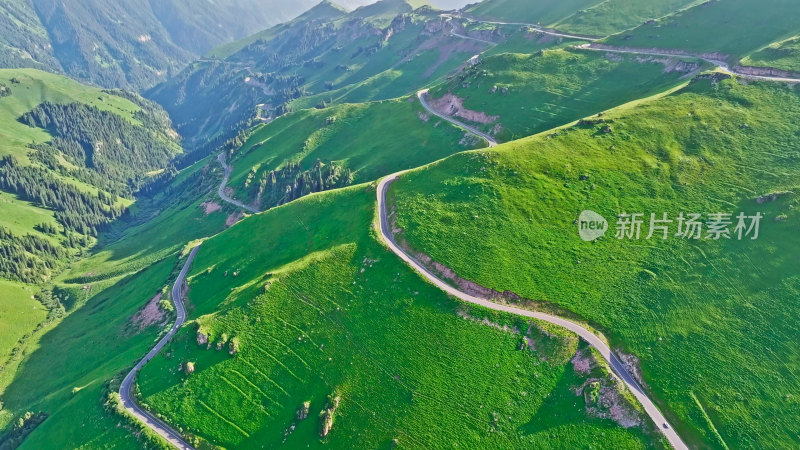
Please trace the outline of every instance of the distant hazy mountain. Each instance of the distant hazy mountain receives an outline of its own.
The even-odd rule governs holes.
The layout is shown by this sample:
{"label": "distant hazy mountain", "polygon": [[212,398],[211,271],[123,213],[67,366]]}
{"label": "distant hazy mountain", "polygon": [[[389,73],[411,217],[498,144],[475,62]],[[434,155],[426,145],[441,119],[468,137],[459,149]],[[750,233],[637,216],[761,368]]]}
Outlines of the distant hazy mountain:
{"label": "distant hazy mountain", "polygon": [[[463,7],[471,3],[475,3],[480,0],[430,0],[429,3],[441,9],[447,10],[458,9]],[[375,0],[342,0],[335,3],[337,3],[349,9],[353,9],[357,7],[375,3]]]}
{"label": "distant hazy mountain", "polygon": [[198,55],[220,44],[235,40],[293,18],[314,5],[318,0],[297,0],[290,2],[282,0],[70,0],[0,0],[0,67],[34,67],[56,72],[63,72],[78,79],[107,87],[128,87],[139,88],[152,85],[165,79]]}

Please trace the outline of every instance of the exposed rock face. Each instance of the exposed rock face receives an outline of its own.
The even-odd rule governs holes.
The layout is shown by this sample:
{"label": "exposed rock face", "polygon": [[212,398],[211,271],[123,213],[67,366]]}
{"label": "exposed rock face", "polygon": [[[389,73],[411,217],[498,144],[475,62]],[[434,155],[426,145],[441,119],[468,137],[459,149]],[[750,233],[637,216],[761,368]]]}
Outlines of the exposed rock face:
{"label": "exposed rock face", "polygon": [[639,359],[634,355],[625,353],[618,349],[615,353],[616,353],[620,360],[623,364],[628,372],[636,381],[640,385],[646,388],[646,384],[642,376]]}
{"label": "exposed rock face", "polygon": [[692,79],[692,83],[702,80],[710,80],[712,84],[716,84],[721,81],[732,78],[731,74],[716,72],[712,72],[714,73],[702,74]]}
{"label": "exposed rock face", "polygon": [[209,340],[207,335],[204,334],[198,330],[196,340],[198,345],[202,346],[203,345],[208,345]]}
{"label": "exposed rock face", "polygon": [[239,351],[240,347],[238,338],[234,338],[229,341],[228,346],[228,350],[230,355],[236,355]]}
{"label": "exposed rock face", "polygon": [[429,101],[431,107],[437,111],[450,116],[459,117],[475,123],[488,124],[495,122],[501,117],[497,116],[491,116],[483,112],[470,110],[464,107],[463,103],[464,99],[458,97],[452,94],[447,94],[440,98]]}
{"label": "exposed rock face", "polygon": [[431,34],[436,34],[442,32],[445,28],[446,21],[442,20],[437,21],[429,21],[425,23],[424,31]]}
{"label": "exposed rock face", "polygon": [[619,391],[618,385],[611,380],[606,378],[590,378],[581,386],[576,389],[576,395],[582,395],[585,401],[587,413],[592,416],[607,419],[611,419],[624,428],[629,428],[642,425],[643,421],[638,411],[634,409],[628,401]]}
{"label": "exposed rock face", "polygon": [[145,307],[139,310],[129,321],[136,325],[137,330],[142,330],[150,326],[163,322],[166,317],[166,315],[163,310],[159,306],[159,302],[161,298],[161,294],[159,293],[149,300]]}
{"label": "exposed rock face", "polygon": [[341,397],[337,396],[330,400],[329,407],[322,411],[321,416],[321,423],[320,436],[324,438],[328,435],[332,427],[335,413],[339,405],[340,399]]}
{"label": "exposed rock face", "polygon": [[792,193],[788,191],[782,191],[780,192],[775,192],[766,194],[759,197],[755,199],[756,203],[761,204],[767,203],[775,201],[784,196]]}
{"label": "exposed rock face", "polygon": [[733,70],[747,75],[776,77],[789,78],[795,78],[800,77],[800,72],[787,71],[773,68],[748,66],[736,66]]}
{"label": "exposed rock face", "polygon": [[304,402],[301,408],[297,411],[296,416],[298,421],[301,421],[306,419],[309,413],[310,407],[310,403],[311,402],[308,401]]}
{"label": "exposed rock face", "polygon": [[576,373],[580,374],[585,375],[589,373],[595,368],[597,364],[595,359],[593,355],[590,351],[585,350],[577,351],[571,361],[571,362]]}

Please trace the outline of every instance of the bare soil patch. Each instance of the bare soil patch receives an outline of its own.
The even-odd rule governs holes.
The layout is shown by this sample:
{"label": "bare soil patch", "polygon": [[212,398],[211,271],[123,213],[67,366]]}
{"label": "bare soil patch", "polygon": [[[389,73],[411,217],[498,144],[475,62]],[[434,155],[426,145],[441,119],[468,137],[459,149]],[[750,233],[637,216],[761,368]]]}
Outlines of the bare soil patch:
{"label": "bare soil patch", "polygon": [[244,213],[240,211],[237,212],[229,215],[226,220],[226,227],[230,227],[234,225],[240,220],[244,217]]}
{"label": "bare soil patch", "polygon": [[156,324],[162,323],[165,320],[166,316],[165,312],[159,307],[159,302],[161,298],[161,294],[159,293],[154,296],[148,303],[133,316],[131,317],[130,322],[136,326],[137,330],[142,330]]}
{"label": "bare soil patch", "polygon": [[490,124],[499,120],[500,116],[491,116],[483,112],[470,110],[464,107],[463,102],[465,100],[449,93],[438,99],[431,100],[429,103],[432,108],[444,114],[451,116],[459,117],[475,123],[486,124]]}
{"label": "bare soil patch", "polygon": [[202,203],[200,206],[204,209],[204,213],[206,216],[218,211],[222,208],[218,203],[210,201],[209,201]]}

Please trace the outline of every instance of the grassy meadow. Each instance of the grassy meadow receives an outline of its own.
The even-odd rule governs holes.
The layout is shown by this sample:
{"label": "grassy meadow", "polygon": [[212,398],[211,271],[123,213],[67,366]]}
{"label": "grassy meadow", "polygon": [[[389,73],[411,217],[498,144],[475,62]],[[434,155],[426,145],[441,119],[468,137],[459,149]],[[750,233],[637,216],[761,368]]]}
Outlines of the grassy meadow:
{"label": "grassy meadow", "polygon": [[0,309],[0,327],[3,331],[0,335],[0,364],[4,363],[9,357],[17,343],[24,335],[32,330],[47,317],[47,309],[38,301],[34,299],[34,295],[38,289],[16,282],[4,280],[0,280],[0,289],[3,293]]}
{"label": "grassy meadow", "polygon": [[25,411],[46,412],[50,416],[26,438],[20,449],[99,447],[113,446],[124,448],[138,448],[136,437],[126,428],[119,426],[120,418],[108,414],[103,407],[106,393],[105,382],[132,365],[152,346],[160,329],[156,326],[140,331],[129,322],[134,313],[165,286],[178,263],[177,258],[171,257],[152,265],[140,273],[124,277],[94,295],[80,308],[65,317],[54,326],[49,327],[27,345],[25,358],[17,368],[12,383],[3,372],[0,386],[5,409],[0,414],[0,428]]}
{"label": "grassy meadow", "polygon": [[30,127],[16,120],[23,114],[32,110],[45,101],[56,103],[69,103],[78,102],[111,112],[135,122],[133,115],[140,108],[129,100],[102,92],[99,88],[87,86],[66,77],[33,69],[0,69],[0,82],[11,90],[11,96],[0,97],[0,138],[3,142],[0,146],[0,156],[13,155],[22,161],[28,161],[29,144],[48,142],[51,138],[46,130]]}
{"label": "grassy meadow", "polygon": [[800,15],[800,3],[792,0],[773,0],[767,8],[756,0],[721,0],[709,2],[704,2],[652,23],[645,23],[631,30],[617,34],[606,39],[607,43],[621,46],[666,49],[676,49],[698,53],[716,53],[728,58],[728,62],[732,64],[744,57],[770,44],[796,35],[800,29],[800,23],[797,19]]}
{"label": "grassy meadow", "polygon": [[[551,445],[582,446],[586,441],[613,448],[644,448],[649,440],[640,428],[621,429],[614,422],[586,415],[584,399],[571,390],[586,381],[587,374],[576,374],[568,362],[579,344],[575,337],[556,330],[531,328],[536,351],[520,348],[522,335],[511,332],[512,325],[525,333],[530,324],[459,305],[425,282],[375,240],[374,228],[375,186],[362,185],[314,195],[249,218],[203,244],[189,275],[189,321],[172,343],[142,370],[137,383],[144,401],[179,428],[225,448],[299,447],[371,448],[395,445],[420,449],[446,442],[462,447],[547,447]],[[329,405],[329,396],[340,398],[330,434],[320,439],[320,412]],[[508,325],[506,330],[467,319],[463,315]],[[308,417],[300,422],[295,413],[310,401]],[[192,362],[193,373],[184,369]]]}
{"label": "grassy meadow", "polygon": [[[120,426],[121,419],[105,410],[104,405],[108,391],[107,382],[128,369],[147,352],[167,324],[165,320],[142,328],[133,318],[157,293],[170,286],[182,263],[179,259],[187,242],[215,234],[226,227],[225,222],[236,210],[226,207],[206,215],[201,204],[204,200],[217,201],[215,185],[221,178],[220,169],[207,158],[179,174],[166,191],[151,199],[141,199],[123,219],[101,237],[101,246],[84,258],[74,262],[54,283],[73,298],[67,314],[26,339],[22,352],[8,362],[0,373],[0,399],[4,404],[0,417],[0,430],[27,411],[44,412],[50,415],[23,443],[22,449],[100,447],[141,448],[142,443],[128,428]],[[19,337],[37,325],[47,314],[40,303],[29,298],[37,289],[0,281],[0,288],[15,295],[10,317],[0,313],[0,326],[12,323],[12,334],[3,334],[2,345],[14,345]],[[31,315],[38,316],[23,329]]]}
{"label": "grassy meadow", "polygon": [[[571,127],[488,150],[460,154],[402,177],[390,191],[397,214],[397,226],[410,246],[454,270],[459,276],[499,291],[509,290],[529,299],[546,301],[569,311],[602,331],[616,347],[638,357],[646,385],[689,444],[714,447],[785,448],[800,445],[796,427],[799,420],[800,355],[795,344],[800,333],[796,319],[800,292],[798,224],[800,155],[795,144],[800,128],[800,89],[779,84],[700,80],[669,96],[603,114],[606,123]],[[758,240],[725,240],[646,239],[650,213],[668,213],[673,220],[681,213],[763,213]],[[610,229],[606,237],[589,244],[579,240],[576,223],[579,213],[588,208],[608,218]],[[617,213],[646,213],[641,240],[614,239]]]}
{"label": "grassy meadow", "polygon": [[[0,83],[10,90],[10,95],[0,97],[0,157],[11,155],[23,164],[32,164],[28,156],[30,144],[47,142],[52,138],[46,130],[30,127],[16,120],[43,102],[64,103],[78,102],[117,114],[135,123],[134,114],[140,108],[129,100],[105,93],[97,88],[86,86],[65,77],[32,69],[0,69]],[[17,344],[18,340],[32,332],[47,315],[42,309],[41,304],[30,298],[39,288],[3,281],[3,295],[0,304],[0,322],[8,325],[8,334],[4,332],[0,344],[0,364],[4,364],[9,353]],[[30,234],[56,244],[60,241],[59,237],[41,231],[36,225],[48,224],[63,232],[63,227],[56,222],[53,210],[25,200],[6,192],[0,192],[0,225],[16,236]],[[92,185],[54,173],[56,177],[88,193],[97,194],[98,189]],[[126,199],[120,199],[118,204],[127,206],[132,202]]]}
{"label": "grassy meadow", "polygon": [[780,70],[796,72],[800,72],[800,36],[794,36],[794,37],[772,44],[753,53],[742,59],[741,63],[748,66],[765,67],[775,68]]}
{"label": "grassy meadow", "polygon": [[415,96],[396,100],[359,104],[346,104],[320,110],[314,109],[304,110],[287,115],[254,130],[242,147],[234,153],[231,163],[234,168],[228,185],[235,190],[238,198],[248,203],[255,199],[258,188],[258,181],[264,172],[277,169],[289,162],[299,163],[302,170],[308,170],[319,160],[326,164],[333,161],[351,169],[355,183],[370,181],[399,170],[417,167],[460,151],[483,147],[485,143],[442,120],[427,114]]}
{"label": "grassy meadow", "polygon": [[560,30],[575,33],[599,36],[605,36],[623,31],[640,25],[650,20],[657,19],[673,14],[684,8],[702,3],[705,0],[609,0],[597,2],[590,8],[578,11],[551,25]]}
{"label": "grassy meadow", "polygon": [[561,31],[598,36],[605,36],[638,26],[650,19],[656,19],[675,12],[687,6],[700,3],[696,0],[570,0],[563,1],[547,0],[487,0],[468,7],[466,12],[471,16],[485,20],[492,20],[508,22],[521,22],[555,28]]}
{"label": "grassy meadow", "polygon": [[532,54],[503,54],[489,57],[431,90],[430,96],[434,101],[449,93],[463,100],[463,109],[485,113],[490,119],[481,124],[473,120],[471,124],[498,137],[502,141],[510,141],[551,129],[624,103],[659,93],[685,82],[686,73],[676,60],[665,58],[643,58],[567,49],[554,49]]}

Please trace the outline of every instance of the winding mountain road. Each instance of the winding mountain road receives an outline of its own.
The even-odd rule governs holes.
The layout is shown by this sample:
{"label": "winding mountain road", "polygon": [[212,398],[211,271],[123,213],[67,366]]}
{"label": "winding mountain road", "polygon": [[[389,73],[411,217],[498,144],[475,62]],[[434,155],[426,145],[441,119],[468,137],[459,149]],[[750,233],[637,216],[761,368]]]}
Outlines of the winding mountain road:
{"label": "winding mountain road", "polygon": [[430,113],[479,137],[486,141],[490,147],[494,147],[498,145],[498,142],[491,136],[483,132],[452,117],[438,111],[431,107],[427,101],[427,96],[430,89],[424,89],[416,93],[423,107]]}
{"label": "winding mountain road", "polygon": [[536,312],[497,303],[485,298],[476,297],[465,293],[451,286],[439,278],[396,243],[388,218],[388,212],[386,204],[386,194],[389,186],[401,175],[407,171],[403,171],[383,178],[378,184],[377,195],[379,218],[379,233],[382,239],[389,249],[436,287],[450,295],[468,303],[475,304],[493,310],[545,321],[564,328],[578,335],[596,350],[608,363],[616,375],[621,379],[643,407],[646,413],[667,438],[672,446],[677,450],[684,450],[688,448],[661,412],[612,351],[606,342],[589,330],[578,324],[563,318],[548,314]]}
{"label": "winding mountain road", "polygon": [[[454,16],[451,14],[442,14],[441,16],[445,18],[449,21],[455,18],[459,18],[468,22],[495,25],[526,26],[531,28],[540,33],[557,37],[590,41],[597,41],[601,39],[600,37],[574,34],[559,31],[542,27],[541,25],[521,22],[511,22],[493,21],[479,20],[461,16]],[[475,39],[468,37],[464,37],[470,39]]]}
{"label": "winding mountain road", "polygon": [[192,446],[186,442],[178,432],[149,412],[139,407],[131,393],[133,383],[136,376],[143,366],[156,356],[173,337],[186,320],[186,313],[183,301],[184,292],[183,288],[186,276],[200,246],[198,245],[192,249],[182,269],[173,286],[171,294],[177,313],[176,321],[168,332],[134,367],[125,377],[120,387],[119,394],[124,408],[152,430],[160,435],[170,443],[181,450],[194,450]]}
{"label": "winding mountain road", "polygon": [[[646,49],[631,49],[615,47],[597,43],[603,37],[577,35],[544,28],[538,25],[520,22],[509,22],[481,20],[447,14],[442,14],[442,17],[446,18],[449,24],[455,18],[460,18],[469,22],[496,25],[507,25],[528,26],[541,33],[548,35],[579,40],[590,41],[590,43],[574,46],[578,49],[649,56],[678,57],[685,57],[699,59],[714,65],[725,72],[747,79],[792,83],[800,83],[800,78],[776,76],[747,74],[730,67],[726,62],[686,52],[654,51]],[[455,26],[451,24],[450,34],[456,37],[477,41],[495,46],[499,44],[497,43],[460,34],[455,31]]]}
{"label": "winding mountain road", "polygon": [[217,158],[219,163],[221,164],[224,170],[224,174],[223,179],[218,189],[218,195],[224,201],[255,214],[259,212],[258,210],[232,198],[225,193],[226,188],[233,168],[227,164],[224,153],[220,153]]}
{"label": "winding mountain road", "polygon": [[664,51],[663,52],[644,49],[635,49],[621,48],[604,45],[592,44],[582,44],[574,47],[578,49],[610,53],[632,54],[648,56],[656,56],[676,58],[689,58],[700,59],[716,66],[723,71],[737,76],[741,78],[770,81],[792,83],[800,83],[800,79],[796,78],[746,74],[736,70],[723,61],[709,58],[696,54],[674,51],[676,52]]}

